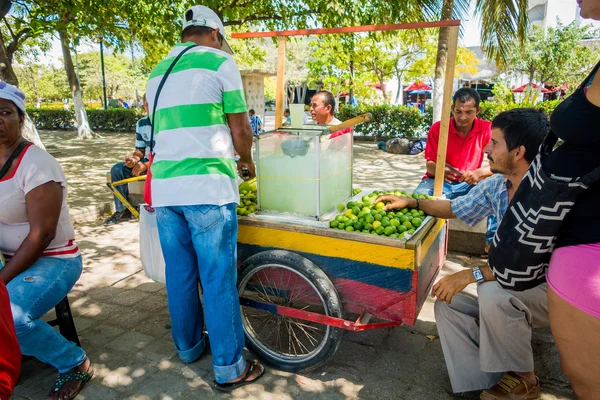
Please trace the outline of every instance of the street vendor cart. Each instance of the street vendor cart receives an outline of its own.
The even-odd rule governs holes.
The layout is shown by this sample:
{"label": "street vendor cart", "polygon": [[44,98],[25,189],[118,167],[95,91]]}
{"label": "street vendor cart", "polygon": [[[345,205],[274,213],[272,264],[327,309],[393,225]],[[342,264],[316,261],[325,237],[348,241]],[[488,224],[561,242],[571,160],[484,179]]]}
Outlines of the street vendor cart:
{"label": "street vendor cart", "polygon": [[447,243],[447,226],[445,221],[428,216],[411,237],[398,238],[334,229],[330,227],[338,212],[337,204],[360,199],[368,190],[354,195],[352,184],[352,154],[353,136],[349,134],[330,138],[331,132],[370,118],[367,114],[335,127],[311,129],[282,128],[259,135],[255,142],[257,211],[239,218],[238,247],[239,278],[238,283],[243,322],[248,347],[265,361],[280,369],[292,371],[312,369],[324,364],[337,350],[344,330],[360,331],[414,323],[438,272],[445,262]]}
{"label": "street vendor cart", "polygon": [[[238,246],[238,284],[244,329],[248,348],[270,365],[282,370],[293,371],[313,369],[322,365],[334,355],[341,342],[344,330],[358,331],[402,325],[413,325],[446,258],[448,228],[445,220],[427,217],[412,235],[399,238],[332,228],[337,204],[359,199],[362,193],[354,194],[352,184],[352,133],[330,138],[329,133],[304,127],[289,129],[280,128],[259,136],[255,142],[257,171],[256,203],[249,216],[245,207],[239,221]],[[438,151],[436,176],[443,177],[449,124],[451,96],[460,21],[437,21],[402,24],[312,29],[293,31],[233,33],[233,38],[279,37],[275,127],[281,126],[284,105],[285,49],[287,36],[383,31],[440,27],[448,28],[450,37],[445,77],[440,138]],[[434,196],[441,195],[443,180],[436,178]],[[383,190],[398,188],[373,188]]]}

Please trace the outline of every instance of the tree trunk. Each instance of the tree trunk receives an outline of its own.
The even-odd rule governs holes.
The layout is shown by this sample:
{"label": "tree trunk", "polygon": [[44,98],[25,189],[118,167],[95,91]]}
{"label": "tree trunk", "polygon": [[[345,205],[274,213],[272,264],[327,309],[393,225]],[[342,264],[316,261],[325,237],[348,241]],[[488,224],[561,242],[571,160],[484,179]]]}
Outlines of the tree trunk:
{"label": "tree trunk", "polygon": [[[439,28],[438,47],[436,61],[433,98],[433,123],[441,120],[443,100],[443,93],[445,73],[447,58],[449,35],[449,28]],[[454,0],[444,0],[441,19],[446,20],[452,19]]]}
{"label": "tree trunk", "polygon": [[403,105],[403,100],[402,79],[402,73],[398,72],[397,68],[396,71],[396,78],[398,82],[397,87],[395,99],[395,104],[398,105]]}
{"label": "tree trunk", "polygon": [[83,95],[78,78],[76,74],[72,59],[70,47],[70,41],[65,31],[59,31],[64,61],[64,65],[70,88],[72,92],[75,112],[78,129],[78,138],[83,139],[93,138],[95,135],[92,131],[89,125],[84,107],[83,99]]}
{"label": "tree trunk", "polygon": [[1,80],[13,85],[18,86],[18,79],[12,67],[12,54],[8,54],[2,35],[0,35],[0,78]]}

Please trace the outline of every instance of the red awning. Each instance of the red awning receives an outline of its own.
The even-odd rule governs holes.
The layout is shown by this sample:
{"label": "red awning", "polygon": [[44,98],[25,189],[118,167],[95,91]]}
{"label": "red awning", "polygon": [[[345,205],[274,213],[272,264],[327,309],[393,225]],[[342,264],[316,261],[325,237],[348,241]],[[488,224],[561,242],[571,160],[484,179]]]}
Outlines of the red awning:
{"label": "red awning", "polygon": [[[527,90],[528,86],[532,86],[530,87],[534,90],[537,90],[539,86],[533,83],[529,83],[513,89],[512,88],[512,92],[515,93],[521,93]],[[552,91],[545,88],[542,88],[541,92],[544,93],[548,93],[552,92]]]}
{"label": "red awning", "polygon": [[427,90],[432,91],[433,89],[428,85],[421,81],[415,81],[415,82],[403,90],[406,92],[416,91],[421,90]]}

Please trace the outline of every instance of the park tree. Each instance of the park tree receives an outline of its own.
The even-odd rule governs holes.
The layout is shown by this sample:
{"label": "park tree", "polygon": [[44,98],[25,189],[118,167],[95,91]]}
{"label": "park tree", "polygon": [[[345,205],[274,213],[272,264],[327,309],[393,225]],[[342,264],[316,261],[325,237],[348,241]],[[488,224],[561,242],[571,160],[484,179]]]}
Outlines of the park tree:
{"label": "park tree", "polygon": [[576,84],[583,80],[598,60],[600,53],[599,48],[595,46],[588,46],[582,43],[583,39],[598,37],[598,31],[591,30],[590,26],[579,27],[572,23],[565,26],[558,21],[556,28],[548,28],[546,32],[540,26],[533,26],[525,40],[523,46],[519,46],[517,42],[507,56],[506,70],[527,77],[529,83],[535,83],[539,85],[537,91],[530,100],[534,102],[539,96],[544,85],[556,86],[566,84]]}

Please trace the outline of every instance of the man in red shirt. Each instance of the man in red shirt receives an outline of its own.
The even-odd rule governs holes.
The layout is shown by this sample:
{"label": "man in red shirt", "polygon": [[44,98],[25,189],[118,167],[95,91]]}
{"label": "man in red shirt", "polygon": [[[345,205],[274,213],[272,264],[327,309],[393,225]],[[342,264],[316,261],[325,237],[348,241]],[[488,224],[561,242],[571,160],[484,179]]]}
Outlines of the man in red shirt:
{"label": "man in red shirt", "polygon": [[[446,154],[446,163],[443,189],[443,193],[447,199],[453,199],[467,194],[474,186],[478,182],[492,175],[490,167],[481,167],[484,155],[484,149],[491,139],[491,122],[477,118],[480,108],[480,95],[472,88],[461,88],[454,94],[453,103],[453,116],[450,121]],[[413,193],[433,195],[433,191],[440,131],[440,121],[432,125],[429,132],[425,151],[426,167],[426,175]],[[485,252],[487,252],[492,241],[498,224],[495,216],[489,216],[488,221]]]}
{"label": "man in red shirt", "polygon": [[[481,167],[484,155],[484,149],[491,139],[491,122],[477,118],[479,111],[480,96],[474,89],[466,88],[461,88],[454,94],[453,109],[453,116],[450,120],[446,158],[445,178],[443,193],[449,200],[465,194],[479,181],[493,174],[488,167]],[[432,125],[429,132],[425,151],[426,167],[426,175],[413,193],[433,195],[433,190],[440,131],[440,121]]]}

